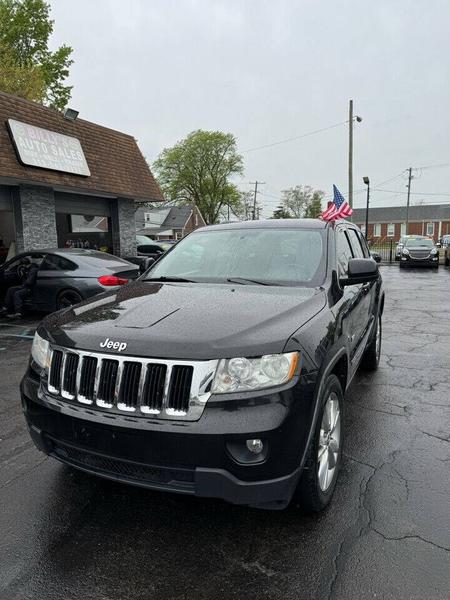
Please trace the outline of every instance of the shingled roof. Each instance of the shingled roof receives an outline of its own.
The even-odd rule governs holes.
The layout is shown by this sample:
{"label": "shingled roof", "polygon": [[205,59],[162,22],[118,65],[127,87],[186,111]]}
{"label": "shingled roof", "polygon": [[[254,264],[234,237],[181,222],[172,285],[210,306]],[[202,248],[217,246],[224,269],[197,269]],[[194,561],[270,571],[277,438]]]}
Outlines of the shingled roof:
{"label": "shingled roof", "polygon": [[[80,119],[69,121],[58,111],[21,98],[0,92],[0,178],[6,178],[13,183],[37,183],[68,190],[75,189],[80,192],[107,193],[115,196],[150,201],[164,201],[163,195],[133,137],[129,135]],[[18,160],[8,131],[6,122],[8,118],[77,138],[81,143],[91,174],[87,177],[22,165]]]}
{"label": "shingled roof", "polygon": [[[446,204],[410,205],[409,210],[409,221],[445,221],[450,220],[450,203]],[[375,223],[405,222],[406,217],[406,206],[382,207],[369,207],[369,223]],[[355,208],[353,211],[352,220],[356,223],[364,223],[366,208]]]}

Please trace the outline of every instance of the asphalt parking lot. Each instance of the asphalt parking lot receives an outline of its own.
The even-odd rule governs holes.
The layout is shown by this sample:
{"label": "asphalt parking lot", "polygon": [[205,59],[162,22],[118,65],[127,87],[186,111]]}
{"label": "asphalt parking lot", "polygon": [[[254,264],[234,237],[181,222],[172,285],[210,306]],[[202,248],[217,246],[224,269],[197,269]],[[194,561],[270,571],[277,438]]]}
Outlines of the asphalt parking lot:
{"label": "asphalt parking lot", "polygon": [[347,395],[345,460],[332,505],[319,517],[304,516],[300,506],[293,505],[283,512],[267,512],[232,506],[225,503],[148,491],[104,481],[69,469],[37,452],[30,441],[20,409],[18,385],[27,362],[34,321],[0,323],[0,599],[69,600],[258,598],[307,600],[337,598],[346,600],[371,598],[433,600],[450,598],[450,270],[441,267],[438,272],[401,271],[395,266],[382,268],[386,290],[381,368],[374,374],[357,376]]}

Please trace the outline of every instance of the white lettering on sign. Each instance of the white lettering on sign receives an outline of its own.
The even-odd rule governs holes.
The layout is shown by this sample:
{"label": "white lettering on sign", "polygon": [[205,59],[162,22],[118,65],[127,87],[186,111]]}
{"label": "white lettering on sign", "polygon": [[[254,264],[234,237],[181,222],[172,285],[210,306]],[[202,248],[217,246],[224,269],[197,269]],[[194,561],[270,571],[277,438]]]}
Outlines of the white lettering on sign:
{"label": "white lettering on sign", "polygon": [[90,171],[79,140],[73,137],[54,132],[8,118],[8,125],[11,137],[15,146],[20,162],[25,165],[81,175],[90,176]]}

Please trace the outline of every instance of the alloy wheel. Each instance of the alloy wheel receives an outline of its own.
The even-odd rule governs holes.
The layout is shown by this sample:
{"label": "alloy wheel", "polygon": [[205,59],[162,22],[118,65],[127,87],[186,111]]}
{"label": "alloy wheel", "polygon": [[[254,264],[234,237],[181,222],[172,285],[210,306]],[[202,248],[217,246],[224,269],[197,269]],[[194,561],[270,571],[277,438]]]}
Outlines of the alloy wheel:
{"label": "alloy wheel", "polygon": [[326,402],[323,413],[320,431],[318,454],[318,478],[320,489],[325,493],[332,483],[336,474],[336,470],[340,447],[340,433],[341,429],[339,400],[335,392],[331,392]]}
{"label": "alloy wheel", "polygon": [[381,352],[381,336],[382,338],[381,330],[382,332],[381,325],[381,319],[379,316],[376,337],[376,353],[377,361],[379,361]]}

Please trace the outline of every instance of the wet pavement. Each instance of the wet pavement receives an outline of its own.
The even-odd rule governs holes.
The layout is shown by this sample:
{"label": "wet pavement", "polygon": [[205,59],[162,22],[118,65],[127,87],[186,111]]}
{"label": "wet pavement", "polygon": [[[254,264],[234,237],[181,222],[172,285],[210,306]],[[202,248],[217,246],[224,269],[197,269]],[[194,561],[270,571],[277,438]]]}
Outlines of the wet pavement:
{"label": "wet pavement", "polygon": [[33,449],[20,410],[18,384],[27,362],[33,322],[0,324],[0,600],[111,600],[244,598],[309,600],[335,598],[348,600],[369,598],[429,600],[450,598],[450,270],[400,272],[395,266],[382,268],[386,289],[381,368],[374,374],[358,374],[347,394],[345,460],[330,509],[318,517],[305,516],[295,504],[282,512],[266,512],[228,505],[222,502],[158,493],[109,482],[71,470]]}

